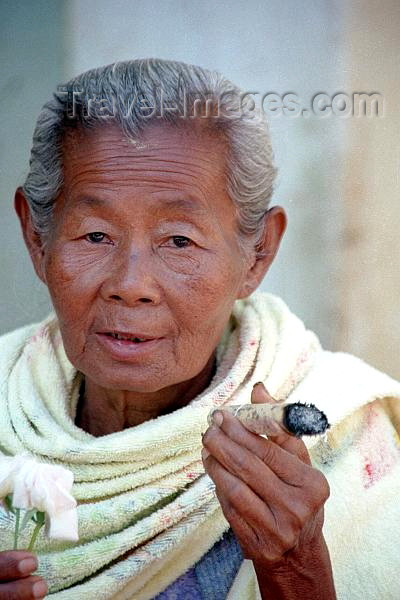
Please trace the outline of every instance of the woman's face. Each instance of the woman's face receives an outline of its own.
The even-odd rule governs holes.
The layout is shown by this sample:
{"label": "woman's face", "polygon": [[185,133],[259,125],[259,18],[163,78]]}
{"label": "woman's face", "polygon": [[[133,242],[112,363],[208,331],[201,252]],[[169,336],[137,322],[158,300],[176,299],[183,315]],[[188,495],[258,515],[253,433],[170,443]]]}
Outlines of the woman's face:
{"label": "woman's face", "polygon": [[165,127],[150,128],[140,143],[129,142],[117,128],[109,127],[84,133],[73,132],[65,141],[64,174],[65,184],[56,204],[53,230],[44,250],[41,269],[59,319],[66,353],[76,368],[105,388],[150,392],[193,378],[203,369],[219,341],[236,298],[248,295],[247,282],[248,263],[239,245],[234,209],[225,189],[223,143],[209,135]]}

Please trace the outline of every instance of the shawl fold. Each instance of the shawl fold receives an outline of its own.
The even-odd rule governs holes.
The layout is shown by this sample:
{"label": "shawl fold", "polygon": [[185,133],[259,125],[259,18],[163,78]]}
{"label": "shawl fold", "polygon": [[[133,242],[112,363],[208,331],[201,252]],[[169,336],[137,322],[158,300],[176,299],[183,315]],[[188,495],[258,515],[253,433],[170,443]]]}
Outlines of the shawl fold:
{"label": "shawl fold", "polygon": [[[396,474],[400,482],[398,428],[400,424],[400,384],[350,355],[323,351],[317,339],[277,296],[258,292],[245,300],[237,301],[217,351],[217,370],[208,387],[185,407],[121,432],[95,437],[78,428],[74,423],[82,376],[69,361],[65,353],[56,317],[52,313],[43,322],[19,329],[0,337],[0,453],[7,455],[27,453],[47,462],[64,465],[74,473],[73,494],[78,501],[79,542],[51,542],[41,535],[38,539],[39,572],[49,583],[49,596],[55,599],[151,599],[187,570],[208,551],[229,527],[216,498],[214,484],[204,472],[201,459],[201,433],[207,429],[207,414],[212,408],[249,402],[253,384],[262,380],[271,394],[279,400],[313,402],[326,413],[333,427],[326,436],[306,440],[313,463],[325,473],[331,486],[331,495],[326,508],[325,535],[331,554],[336,584],[341,593],[345,589],[349,568],[342,555],[337,522],[338,514],[350,526],[359,492],[359,502],[365,501],[365,489],[378,507],[383,492],[392,497],[389,482]],[[228,596],[230,600],[260,598],[252,562],[244,560]],[[0,550],[11,549],[14,525],[13,517],[0,508]],[[374,427],[384,440],[377,451],[366,423]],[[361,586],[360,595],[352,594],[337,597],[372,599]],[[343,498],[343,490],[352,494],[351,511]],[[22,545],[29,540],[32,530],[27,527],[22,536]],[[378,456],[384,456],[385,467],[379,466]],[[355,480],[356,490],[348,488]]]}

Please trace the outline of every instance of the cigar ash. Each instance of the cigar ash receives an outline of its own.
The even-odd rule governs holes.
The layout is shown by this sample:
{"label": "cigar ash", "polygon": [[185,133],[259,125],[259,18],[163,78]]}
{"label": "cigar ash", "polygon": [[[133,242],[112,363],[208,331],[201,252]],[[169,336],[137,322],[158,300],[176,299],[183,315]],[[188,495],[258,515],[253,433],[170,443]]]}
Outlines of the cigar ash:
{"label": "cigar ash", "polygon": [[326,415],[313,404],[305,404],[299,402],[290,404],[285,407],[284,418],[284,424],[288,431],[298,437],[305,435],[314,435],[323,433],[330,427]]}

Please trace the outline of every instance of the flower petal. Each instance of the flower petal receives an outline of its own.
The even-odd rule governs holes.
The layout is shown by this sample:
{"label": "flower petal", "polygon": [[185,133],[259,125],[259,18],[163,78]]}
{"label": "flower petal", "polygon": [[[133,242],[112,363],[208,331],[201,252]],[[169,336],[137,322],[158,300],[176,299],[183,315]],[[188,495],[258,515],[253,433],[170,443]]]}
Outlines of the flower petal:
{"label": "flower petal", "polygon": [[63,468],[56,466],[43,464],[36,470],[35,479],[31,489],[32,501],[39,510],[44,511],[52,515],[62,511],[76,507],[76,501],[69,492],[72,486],[73,480],[73,474]]}
{"label": "flower petal", "polygon": [[32,482],[34,478],[34,475],[37,464],[35,460],[27,460],[21,464],[17,470],[13,474],[13,505],[18,508],[29,510],[36,508],[32,501],[31,494]]}
{"label": "flower petal", "polygon": [[53,515],[46,515],[46,533],[49,538],[70,541],[78,541],[79,538],[78,533],[78,520],[76,507]]}

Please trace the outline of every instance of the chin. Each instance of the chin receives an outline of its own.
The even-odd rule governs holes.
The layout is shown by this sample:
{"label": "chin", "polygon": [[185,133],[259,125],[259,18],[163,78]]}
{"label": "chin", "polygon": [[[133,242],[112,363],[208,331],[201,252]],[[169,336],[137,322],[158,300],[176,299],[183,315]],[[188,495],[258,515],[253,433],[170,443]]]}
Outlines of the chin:
{"label": "chin", "polygon": [[164,376],[160,373],[149,368],[132,367],[132,365],[123,365],[121,368],[85,370],[81,369],[85,376],[90,379],[98,386],[105,389],[125,391],[140,393],[153,393],[178,382],[173,378]]}

